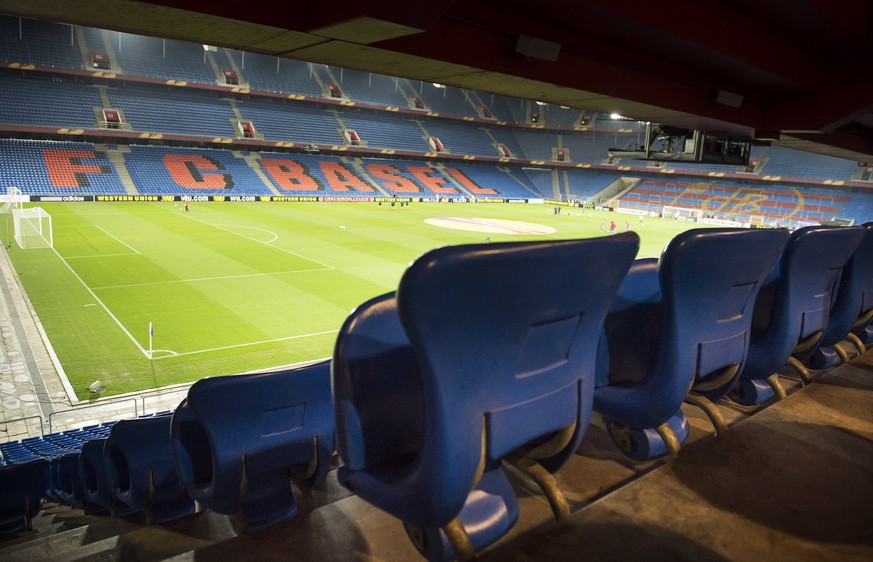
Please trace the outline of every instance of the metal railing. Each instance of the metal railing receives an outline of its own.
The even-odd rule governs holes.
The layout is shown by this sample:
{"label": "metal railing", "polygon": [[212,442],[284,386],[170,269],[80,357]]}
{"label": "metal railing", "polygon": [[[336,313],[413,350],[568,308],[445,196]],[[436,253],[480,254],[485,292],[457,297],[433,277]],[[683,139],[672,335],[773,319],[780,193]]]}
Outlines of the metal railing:
{"label": "metal railing", "polygon": [[120,404],[129,403],[133,403],[133,417],[137,417],[139,414],[137,398],[132,397],[115,401],[97,403],[78,407],[65,410],[57,411],[50,413],[48,421],[49,429],[49,433],[53,433],[53,420],[54,416],[58,416],[64,414],[68,414],[72,412],[79,413],[85,410],[112,407]]}

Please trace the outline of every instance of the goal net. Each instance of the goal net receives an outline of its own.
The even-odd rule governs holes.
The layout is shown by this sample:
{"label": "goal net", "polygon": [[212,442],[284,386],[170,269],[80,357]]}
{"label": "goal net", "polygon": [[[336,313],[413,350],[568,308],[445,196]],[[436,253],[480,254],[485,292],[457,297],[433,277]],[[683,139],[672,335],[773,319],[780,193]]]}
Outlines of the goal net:
{"label": "goal net", "polygon": [[27,198],[24,196],[19,188],[13,186],[9,186],[5,197],[0,197],[3,203],[0,206],[0,214],[10,214],[15,209],[19,209],[23,208],[23,203]]}
{"label": "goal net", "polygon": [[52,223],[51,216],[39,206],[25,209],[13,209],[14,237],[20,248],[24,249],[43,248],[53,248]]}
{"label": "goal net", "polygon": [[669,206],[664,206],[662,210],[662,217],[666,219],[671,218],[675,220],[686,221],[702,222],[703,216],[703,212],[701,209],[697,209]]}

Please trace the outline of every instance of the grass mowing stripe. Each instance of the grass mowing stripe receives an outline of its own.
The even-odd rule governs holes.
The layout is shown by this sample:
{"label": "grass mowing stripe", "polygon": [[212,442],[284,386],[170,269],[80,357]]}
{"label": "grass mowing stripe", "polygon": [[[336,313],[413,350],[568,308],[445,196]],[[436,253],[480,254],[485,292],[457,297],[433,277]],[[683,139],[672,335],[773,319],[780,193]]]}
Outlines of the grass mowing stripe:
{"label": "grass mowing stripe", "polygon": [[[192,355],[239,348],[299,339],[338,333],[338,330],[329,330],[325,331],[308,334],[302,334],[267,340],[249,342],[230,345],[186,352],[171,352],[171,357],[175,357],[188,355]],[[166,357],[157,356],[153,360],[159,360]],[[165,351],[165,352],[170,350],[159,350],[155,349],[154,352]]]}
{"label": "grass mowing stripe", "polygon": [[208,223],[208,222],[192,217],[186,215],[186,218],[197,221],[201,223],[247,239],[276,249],[302,259],[306,259],[330,269],[334,269],[333,266],[328,265],[313,259],[301,255],[282,248],[271,245],[270,242],[262,241],[231,230],[219,224]]}
{"label": "grass mowing stripe", "polygon": [[[193,205],[190,214],[167,203],[44,203],[54,220],[56,254],[47,250],[22,250],[13,244],[9,251],[24,286],[74,389],[83,397],[94,378],[100,378],[109,395],[194,380],[207,376],[262,370],[330,356],[337,330],[355,305],[395,288],[408,263],[429,249],[450,244],[601,237],[600,222],[615,219],[623,231],[626,217],[612,213],[566,208],[556,217],[550,206],[498,204],[415,204],[401,208],[371,203],[213,203]],[[468,219],[509,219],[551,226],[557,230],[550,236],[494,234],[454,230],[425,224],[427,218],[456,216]],[[642,239],[640,257],[655,257],[675,234],[699,224],[646,218],[644,225],[627,216]],[[155,323],[154,349],[167,349],[158,362],[147,359],[149,321]],[[124,253],[134,247],[139,254]]]}
{"label": "grass mowing stripe", "polygon": [[161,281],[102,286],[92,287],[93,290],[98,290],[139,287],[155,285],[178,284],[201,282],[257,277],[273,276],[293,274],[329,270],[336,269],[329,267],[324,267],[313,269],[280,271],[260,273],[220,276],[202,278],[182,279],[167,281]]}
{"label": "grass mowing stripe", "polygon": [[128,337],[141,352],[147,356],[147,352],[133,336],[96,294],[84,281],[72,267],[60,254],[56,249],[52,248],[53,251],[58,258],[81,284],[94,299],[96,302],[109,316]]}
{"label": "grass mowing stripe", "polygon": [[129,249],[136,254],[141,254],[137,250],[107,231],[103,228],[99,226],[95,225],[95,227],[103,232],[123,245]]}

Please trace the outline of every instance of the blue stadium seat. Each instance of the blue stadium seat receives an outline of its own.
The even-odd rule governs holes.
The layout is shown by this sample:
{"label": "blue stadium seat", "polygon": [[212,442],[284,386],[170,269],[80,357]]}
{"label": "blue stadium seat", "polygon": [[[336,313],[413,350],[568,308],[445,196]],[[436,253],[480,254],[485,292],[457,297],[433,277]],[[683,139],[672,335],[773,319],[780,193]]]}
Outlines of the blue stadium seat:
{"label": "blue stadium seat", "polygon": [[866,351],[866,344],[853,331],[863,332],[873,319],[873,222],[863,225],[866,233],[860,245],[846,266],[840,279],[839,287],[833,297],[828,323],[819,342],[819,346],[811,356],[804,361],[805,365],[815,369],[825,369],[833,367],[840,361],[848,361],[848,354],[838,344],[845,339],[849,339],[861,355]]}
{"label": "blue stadium seat", "polygon": [[106,468],[103,451],[106,439],[104,438],[90,440],[84,443],[79,458],[79,469],[83,483],[83,501],[85,513],[101,513],[109,510],[112,502],[112,496],[106,472]]}
{"label": "blue stadium seat", "polygon": [[763,281],[785,246],[789,234],[784,230],[750,230],[731,228],[707,228],[687,231],[674,237],[660,257],[636,260],[618,291],[606,320],[598,360],[598,377],[593,409],[603,415],[610,435],[623,452],[635,460],[645,460],[676,453],[687,435],[689,427],[679,407],[687,399],[705,408],[719,431],[726,427],[717,410],[700,393],[711,389],[733,386],[747,352],[751,319],[751,305]]}
{"label": "blue stadium seat", "polygon": [[[768,277],[755,302],[749,353],[738,383],[731,393],[731,398],[741,404],[754,406],[775,397],[782,398],[786,393],[779,382],[777,371],[787,364],[794,368],[807,383],[809,379],[809,372],[801,363],[818,345],[828,321],[832,292],[842,270],[860,243],[866,230],[860,227],[827,227],[811,226],[794,231],[784,252],[777,265]],[[719,394],[712,394],[711,399],[719,399]],[[722,389],[721,396],[727,392]]]}
{"label": "blue stadium seat", "polygon": [[46,473],[49,463],[44,459],[38,459],[18,464],[0,466],[0,537],[9,537],[32,529],[32,517],[41,510],[42,504],[46,489]]}
{"label": "blue stadium seat", "polygon": [[81,454],[77,451],[72,451],[54,458],[50,462],[52,494],[61,504],[68,505],[76,509],[83,508],[84,490],[79,469],[78,459]]}
{"label": "blue stadium seat", "polygon": [[290,483],[313,485],[322,481],[328,472],[334,448],[334,426],[330,387],[330,362],[322,362],[281,372],[204,378],[198,381],[190,388],[187,398],[173,415],[172,436],[178,472],[187,493],[204,507],[222,514],[239,515],[246,528],[254,529],[293,517],[298,512]]}
{"label": "blue stadium seat", "polygon": [[363,499],[401,520],[413,543],[428,560],[468,559],[506,534],[518,518],[518,501],[501,464],[507,459],[539,483],[559,519],[569,514],[569,506],[552,476],[578,447],[590,420],[597,339],[609,302],[638,250],[639,238],[634,232],[599,239],[467,245],[435,249],[416,260],[403,275],[397,291],[367,301],[352,312],[340,331],[335,348],[332,377],[337,428],[337,448],[343,463],[338,470],[339,481]]}
{"label": "blue stadium seat", "polygon": [[107,476],[114,500],[123,509],[134,511],[145,511],[148,523],[159,523],[179,518],[194,512],[194,501],[185,494],[175,468],[170,430],[171,416],[154,416],[120,421],[113,426],[104,448]]}

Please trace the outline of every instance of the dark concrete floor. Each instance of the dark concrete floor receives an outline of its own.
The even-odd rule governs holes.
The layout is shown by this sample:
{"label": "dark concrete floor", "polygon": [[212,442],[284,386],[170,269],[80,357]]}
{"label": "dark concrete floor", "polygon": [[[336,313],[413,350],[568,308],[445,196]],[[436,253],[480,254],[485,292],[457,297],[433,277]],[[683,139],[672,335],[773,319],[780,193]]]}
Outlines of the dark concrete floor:
{"label": "dark concrete floor", "polygon": [[818,378],[814,383],[730,428],[726,433],[682,451],[678,458],[631,482],[581,510],[560,524],[544,524],[538,529],[497,546],[481,557],[486,561],[655,560],[873,560],[873,351],[863,357]]}

